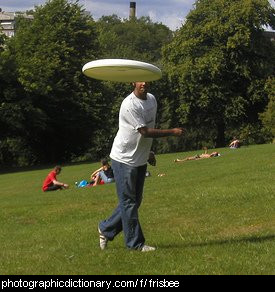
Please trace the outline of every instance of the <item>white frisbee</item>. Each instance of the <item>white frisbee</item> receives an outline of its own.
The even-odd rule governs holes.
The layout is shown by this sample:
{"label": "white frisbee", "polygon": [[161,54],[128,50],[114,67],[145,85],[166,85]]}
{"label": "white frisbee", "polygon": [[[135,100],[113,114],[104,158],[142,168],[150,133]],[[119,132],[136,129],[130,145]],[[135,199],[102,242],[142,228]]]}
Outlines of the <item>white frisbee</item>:
{"label": "white frisbee", "polygon": [[123,59],[103,59],[92,61],[87,63],[83,66],[82,71],[86,76],[96,79],[100,80],[120,82],[131,82],[144,81],[148,82],[157,80],[161,78],[162,74],[161,70],[157,67],[151,64],[143,62],[133,60]]}

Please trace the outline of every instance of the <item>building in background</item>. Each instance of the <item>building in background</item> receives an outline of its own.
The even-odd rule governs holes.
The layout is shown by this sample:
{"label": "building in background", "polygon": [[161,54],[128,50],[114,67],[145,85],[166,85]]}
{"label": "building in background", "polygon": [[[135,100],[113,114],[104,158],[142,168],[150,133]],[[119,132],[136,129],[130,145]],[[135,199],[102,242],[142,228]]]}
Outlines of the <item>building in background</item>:
{"label": "building in background", "polygon": [[4,33],[7,37],[11,37],[14,36],[15,32],[15,29],[16,17],[21,16],[25,18],[32,19],[33,19],[33,15],[29,15],[24,12],[5,12],[0,9],[0,32]]}

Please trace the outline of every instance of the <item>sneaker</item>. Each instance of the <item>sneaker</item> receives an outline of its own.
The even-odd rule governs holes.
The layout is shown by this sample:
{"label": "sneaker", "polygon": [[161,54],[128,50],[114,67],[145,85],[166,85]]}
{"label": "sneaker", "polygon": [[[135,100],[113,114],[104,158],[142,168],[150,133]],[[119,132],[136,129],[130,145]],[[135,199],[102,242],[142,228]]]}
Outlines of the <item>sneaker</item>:
{"label": "sneaker", "polygon": [[108,239],[104,236],[99,227],[98,228],[99,236],[100,246],[101,250],[103,250],[107,247]]}
{"label": "sneaker", "polygon": [[141,247],[141,252],[155,251],[156,249],[157,248],[153,247],[147,245],[143,245],[142,249]]}

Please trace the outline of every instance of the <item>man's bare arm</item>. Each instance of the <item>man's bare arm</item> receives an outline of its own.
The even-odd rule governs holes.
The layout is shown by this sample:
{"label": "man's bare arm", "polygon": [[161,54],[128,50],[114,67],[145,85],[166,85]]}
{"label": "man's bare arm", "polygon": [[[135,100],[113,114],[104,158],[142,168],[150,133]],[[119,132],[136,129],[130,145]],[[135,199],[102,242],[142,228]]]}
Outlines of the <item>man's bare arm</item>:
{"label": "man's bare arm", "polygon": [[139,133],[146,138],[158,138],[172,136],[178,136],[178,137],[183,135],[185,131],[183,128],[162,129],[157,129],[144,127],[138,129]]}

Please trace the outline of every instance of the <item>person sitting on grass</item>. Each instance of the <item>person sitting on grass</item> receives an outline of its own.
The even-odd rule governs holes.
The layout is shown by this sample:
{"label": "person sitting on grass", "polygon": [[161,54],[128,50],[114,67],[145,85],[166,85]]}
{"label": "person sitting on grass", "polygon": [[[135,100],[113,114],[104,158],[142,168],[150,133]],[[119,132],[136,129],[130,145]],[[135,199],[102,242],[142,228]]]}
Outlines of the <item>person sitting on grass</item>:
{"label": "person sitting on grass", "polygon": [[49,191],[61,190],[65,188],[66,190],[69,186],[69,185],[58,181],[56,177],[56,176],[60,174],[61,170],[61,166],[58,165],[48,174],[43,183],[42,189],[44,192]]}
{"label": "person sitting on grass", "polygon": [[205,146],[204,151],[205,149],[204,153],[200,154],[200,155],[198,154],[194,156],[187,157],[184,159],[175,159],[174,162],[183,162],[191,160],[197,160],[207,158],[216,157],[220,156],[219,152],[215,152],[217,151],[211,153],[210,155],[208,152],[208,150]]}
{"label": "person sitting on grass", "polygon": [[91,181],[94,181],[93,186],[96,186],[102,181],[106,184],[113,182],[114,182],[114,176],[113,171],[107,159],[102,159],[101,162],[102,166],[91,174]]}
{"label": "person sitting on grass", "polygon": [[234,136],[233,140],[229,145],[229,146],[231,149],[235,149],[240,148],[240,141],[235,137]]}

